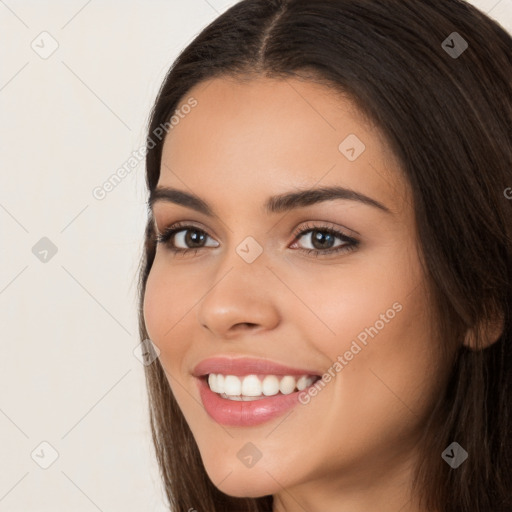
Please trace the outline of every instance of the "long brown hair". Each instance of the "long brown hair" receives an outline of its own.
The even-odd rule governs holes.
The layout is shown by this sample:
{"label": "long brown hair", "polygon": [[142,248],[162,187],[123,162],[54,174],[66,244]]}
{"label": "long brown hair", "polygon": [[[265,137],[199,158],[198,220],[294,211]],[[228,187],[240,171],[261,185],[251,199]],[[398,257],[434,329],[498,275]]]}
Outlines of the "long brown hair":
{"label": "long brown hair", "polygon": [[[413,482],[425,509],[446,512],[512,512],[512,313],[512,37],[497,23],[463,0],[242,0],[212,22],[181,53],[168,72],[154,105],[149,126],[146,162],[148,191],[153,191],[159,179],[163,138],[155,141],[154,132],[167,123],[192,87],[214,77],[229,76],[241,79],[259,75],[275,78],[299,77],[320,82],[348,96],[380,129],[404,170],[412,190],[421,258],[432,293],[432,307],[447,354],[456,353],[450,378],[424,430],[423,454]],[[243,499],[225,495],[211,483],[203,466],[195,440],[173,396],[159,359],[145,367],[153,441],[172,512],[203,511],[270,512],[273,496]],[[146,282],[155,256],[155,236],[150,209],[139,276],[140,307],[139,318],[141,340],[148,338],[142,313]],[[470,454],[467,460],[455,471],[444,462],[440,454],[455,440]],[[485,324],[498,318],[502,321],[501,335],[495,343],[487,343]],[[461,344],[466,333],[471,333],[474,350]]]}

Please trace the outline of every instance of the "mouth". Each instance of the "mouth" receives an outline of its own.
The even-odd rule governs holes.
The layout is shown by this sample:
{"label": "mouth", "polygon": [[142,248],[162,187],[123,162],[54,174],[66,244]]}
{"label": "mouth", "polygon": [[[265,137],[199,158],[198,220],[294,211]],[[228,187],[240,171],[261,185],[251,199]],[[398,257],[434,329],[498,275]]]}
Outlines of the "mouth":
{"label": "mouth", "polygon": [[197,384],[200,397],[207,415],[217,423],[227,426],[246,427],[255,426],[269,421],[282,415],[300,403],[300,394],[308,392],[308,389],[321,379],[321,375],[304,368],[294,368],[267,360],[243,357],[214,357],[200,362],[192,372]]}
{"label": "mouth", "polygon": [[321,378],[319,375],[308,374],[298,375],[252,374],[241,376],[218,373],[211,373],[200,377],[208,386],[211,392],[215,393],[224,399],[235,401],[252,401],[263,400],[268,397],[287,395],[302,391],[311,386]]}
{"label": "mouth", "polygon": [[[241,376],[223,375],[223,388],[215,387],[219,385],[219,374],[209,374],[209,375],[196,378],[202,403],[208,416],[216,422],[222,425],[234,427],[247,427],[256,426],[274,419],[282,415],[300,403],[300,394],[309,392],[308,390],[320,377],[307,376],[303,375],[297,379],[291,376],[265,375],[257,375],[253,374],[242,377]],[[276,390],[276,380],[279,384],[279,391]],[[265,395],[263,391],[274,394]],[[237,389],[246,383],[243,389]],[[216,391],[211,389],[209,381],[213,387]],[[305,385],[303,390],[298,389]],[[254,386],[251,390],[247,388]]]}

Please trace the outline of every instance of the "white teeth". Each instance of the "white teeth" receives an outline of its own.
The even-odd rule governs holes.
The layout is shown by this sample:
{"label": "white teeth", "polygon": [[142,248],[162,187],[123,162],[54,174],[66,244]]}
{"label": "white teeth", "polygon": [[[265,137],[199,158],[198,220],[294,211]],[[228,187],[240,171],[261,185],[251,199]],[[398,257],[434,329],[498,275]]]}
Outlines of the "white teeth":
{"label": "white teeth", "polygon": [[227,375],[224,379],[224,385],[222,390],[216,392],[223,392],[228,395],[241,395],[242,383],[238,377],[231,375]]}
{"label": "white teeth", "polygon": [[303,376],[301,376],[297,381],[297,389],[300,391],[304,390],[308,385],[307,381],[307,377]]}
{"label": "white teeth", "polygon": [[295,389],[296,385],[296,381],[294,377],[290,376],[284,376],[280,382],[279,388],[282,394],[288,394],[292,393]]}
{"label": "white teeth", "polygon": [[224,388],[224,375],[220,374],[217,374],[217,381],[216,379],[217,388],[222,391]]}
{"label": "white teeth", "polygon": [[248,375],[243,379],[241,387],[241,394],[245,396],[252,397],[256,397],[261,395],[262,387],[261,383],[259,379],[256,375]]}
{"label": "white teeth", "polygon": [[263,379],[262,386],[262,393],[266,396],[271,396],[276,395],[279,391],[279,380],[276,376],[272,375],[268,375]]}
{"label": "white teeth", "polygon": [[224,398],[239,401],[248,401],[255,400],[269,396],[273,396],[279,393],[287,395],[295,391],[296,389],[300,391],[312,385],[315,379],[313,376],[304,375],[297,378],[293,376],[285,376],[267,375],[264,377],[253,374],[243,377],[239,377],[231,375],[215,374],[209,374],[208,379],[209,386],[212,391],[219,394]]}
{"label": "white teeth", "polygon": [[208,379],[208,383],[211,390],[212,391],[217,393],[218,392],[217,383],[217,375],[215,374],[209,374]]}
{"label": "white teeth", "polygon": [[252,397],[240,395],[237,395],[229,396],[224,393],[219,394],[223,398],[232,400],[237,401],[251,401],[258,400],[262,397]]}

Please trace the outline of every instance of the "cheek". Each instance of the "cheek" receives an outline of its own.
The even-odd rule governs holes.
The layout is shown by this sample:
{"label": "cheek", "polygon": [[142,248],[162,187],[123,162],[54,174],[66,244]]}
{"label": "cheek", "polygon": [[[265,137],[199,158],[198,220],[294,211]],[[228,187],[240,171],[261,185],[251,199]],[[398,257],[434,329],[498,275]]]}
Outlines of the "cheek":
{"label": "cheek", "polygon": [[146,283],[145,293],[143,307],[143,314],[146,327],[149,337],[159,348],[163,353],[172,345],[167,341],[174,337],[177,329],[179,329],[179,321],[185,314],[184,307],[184,303],[188,303],[185,297],[187,289],[176,283],[175,273],[169,271],[157,256],[154,262]]}
{"label": "cheek", "polygon": [[401,295],[398,290],[385,300],[373,303],[365,309],[354,308],[352,317],[347,313],[345,319],[352,324],[348,334],[339,346],[329,354],[333,360],[342,355],[343,367],[338,374],[341,378],[336,378],[335,386],[342,405],[339,414],[357,418],[365,418],[369,424],[380,425],[381,433],[392,437],[399,431],[405,432],[414,424],[418,425],[429,412],[435,399],[438,384],[442,379],[441,361],[436,359],[434,347],[437,340],[433,339],[429,321],[425,313],[425,297],[419,287],[413,294]]}
{"label": "cheek", "polygon": [[[309,304],[313,304],[313,309],[331,330],[330,334],[312,337],[321,343],[322,351],[326,353],[334,360],[339,355],[350,349],[355,340],[362,348],[369,346],[372,339],[382,339],[391,331],[390,326],[396,325],[407,314],[416,314],[410,301],[413,280],[402,275],[401,279],[395,279],[389,268],[385,271],[381,270],[387,265],[379,265],[373,268],[369,266],[353,267],[336,281],[331,280],[322,287],[323,293],[314,296],[311,292],[307,295]],[[315,319],[310,319],[309,323],[313,325]],[[406,302],[408,313],[404,313]]]}
{"label": "cheek", "polygon": [[148,277],[145,289],[143,307],[143,315],[146,328],[149,337],[154,343],[158,338],[157,333],[161,330],[162,316],[162,288],[159,284],[159,281],[155,277],[154,266]]}
{"label": "cheek", "polygon": [[161,352],[161,363],[170,371],[175,372],[180,361],[180,357],[190,345],[190,334],[191,324],[194,320],[194,306],[203,293],[194,283],[186,273],[169,267],[163,256],[157,256],[147,280],[143,305],[143,314],[147,332],[149,337]]}
{"label": "cheek", "polygon": [[392,258],[381,258],[378,265],[363,265],[344,275],[341,281],[328,287],[328,292],[317,310],[335,334],[328,336],[314,336],[313,329],[309,330],[318,347],[331,361],[330,374],[335,376],[331,381],[343,407],[353,408],[354,417],[371,417],[392,415],[391,411],[409,414],[408,407],[421,415],[429,409],[443,372],[435,350],[438,340],[434,339],[432,326],[427,314],[428,297],[424,290],[426,284],[416,259],[411,259],[397,251]]}

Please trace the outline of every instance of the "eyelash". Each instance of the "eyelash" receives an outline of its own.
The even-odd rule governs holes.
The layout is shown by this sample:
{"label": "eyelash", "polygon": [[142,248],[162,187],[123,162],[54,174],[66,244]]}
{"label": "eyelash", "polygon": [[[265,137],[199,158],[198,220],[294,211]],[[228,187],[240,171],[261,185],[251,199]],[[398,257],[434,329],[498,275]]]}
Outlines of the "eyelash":
{"label": "eyelash", "polygon": [[[349,252],[357,248],[360,242],[353,238],[348,236],[337,230],[327,226],[318,226],[306,224],[300,230],[296,230],[293,234],[294,238],[293,243],[294,243],[303,236],[313,231],[317,231],[323,233],[327,233],[340,239],[345,243],[337,247],[325,250],[297,248],[300,251],[309,254],[316,253],[316,257],[333,254]],[[194,255],[200,250],[207,247],[195,248],[189,248],[185,249],[173,247],[170,242],[172,237],[179,232],[184,231],[193,230],[204,234],[209,237],[208,233],[201,229],[194,226],[178,222],[163,230],[163,232],[156,235],[156,243],[165,245],[167,249],[176,254],[180,254],[184,255],[194,251]]]}

